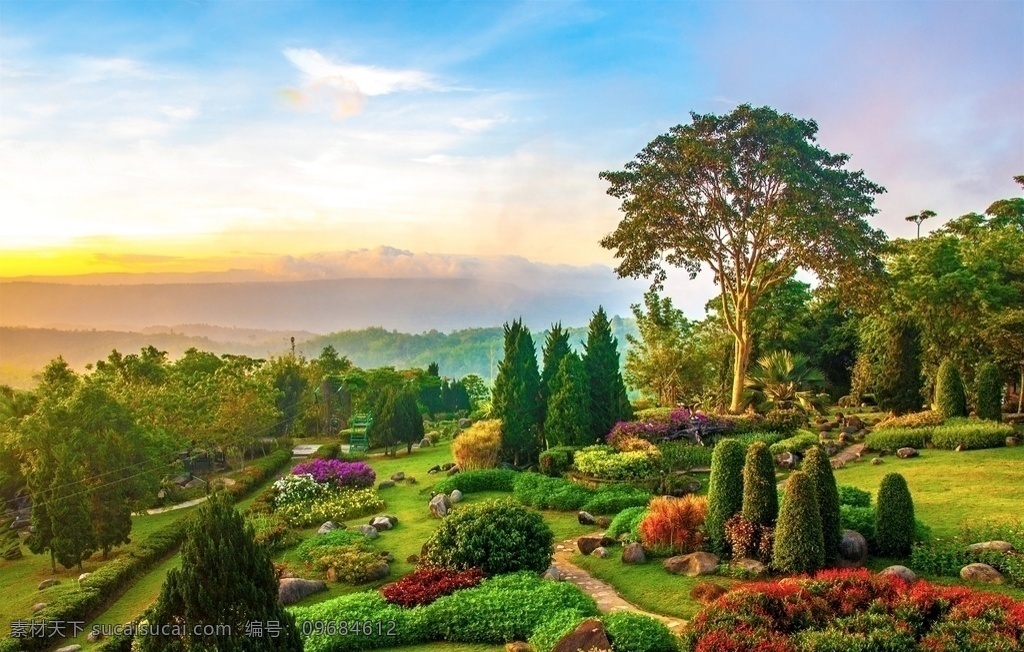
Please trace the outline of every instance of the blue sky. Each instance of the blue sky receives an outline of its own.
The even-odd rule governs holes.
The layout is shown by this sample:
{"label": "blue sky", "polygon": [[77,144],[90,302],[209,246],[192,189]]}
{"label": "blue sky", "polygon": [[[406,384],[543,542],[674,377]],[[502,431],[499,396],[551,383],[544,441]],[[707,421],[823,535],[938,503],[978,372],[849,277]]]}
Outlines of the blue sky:
{"label": "blue sky", "polygon": [[[1018,192],[1011,176],[1024,173],[1024,2],[216,2],[176,0],[141,2],[4,2],[0,5],[0,211],[5,217],[5,274],[71,271],[162,271],[266,264],[268,260],[388,246],[421,254],[446,254],[466,258],[513,255],[548,264],[615,265],[596,241],[614,228],[620,216],[597,173],[622,167],[651,139],[689,118],[689,111],[726,113],[740,103],[764,104],[818,122],[824,147],[851,155],[851,166],[887,188],[873,223],[895,237],[914,234],[902,217],[929,207],[940,214],[928,227]],[[451,260],[439,257],[423,268],[432,273]],[[381,256],[365,264],[386,266],[393,257]]]}

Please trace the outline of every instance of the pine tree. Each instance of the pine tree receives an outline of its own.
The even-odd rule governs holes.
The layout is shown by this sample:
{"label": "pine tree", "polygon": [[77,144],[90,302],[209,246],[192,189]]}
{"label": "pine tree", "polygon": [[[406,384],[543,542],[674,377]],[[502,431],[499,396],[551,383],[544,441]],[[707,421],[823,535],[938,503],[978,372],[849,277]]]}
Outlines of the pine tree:
{"label": "pine tree", "polygon": [[617,422],[629,420],[632,414],[619,364],[619,356],[616,339],[612,335],[611,326],[603,307],[599,307],[590,322],[584,358],[590,389],[592,417],[592,439],[602,438],[606,436]]}
{"label": "pine tree", "polygon": [[936,377],[935,400],[937,410],[944,419],[955,417],[964,417],[968,415],[967,408],[966,391],[960,374],[953,361],[947,358],[941,363]]}
{"label": "pine tree", "polygon": [[533,338],[519,319],[504,326],[505,347],[504,356],[498,368],[498,374],[494,385],[492,407],[493,414],[502,421],[502,450],[504,458],[516,466],[526,465],[535,460],[540,448],[539,432],[541,407],[540,396],[540,377]]}
{"label": "pine tree", "polygon": [[905,479],[899,473],[890,473],[883,477],[878,491],[875,529],[877,547],[880,555],[888,557],[906,557],[910,554],[913,542],[915,519],[913,501]]}
{"label": "pine tree", "polygon": [[787,481],[785,494],[776,527],[772,566],[783,573],[811,573],[822,568],[825,560],[821,516],[813,480],[806,473],[798,471],[793,473]]}
{"label": "pine tree", "polygon": [[815,446],[807,451],[803,464],[803,469],[811,479],[814,485],[818,501],[822,527],[825,565],[831,565],[837,560],[839,547],[842,536],[840,505],[837,485],[829,458],[820,446]]}
{"label": "pine tree", "polygon": [[571,353],[568,331],[563,329],[560,323],[555,323],[551,328],[546,338],[542,353],[543,365],[541,373],[541,383],[542,423],[546,424],[547,411],[554,392],[553,384],[559,371],[562,360]]}
{"label": "pine tree", "polygon": [[96,537],[90,515],[88,495],[81,481],[81,462],[69,455],[65,451],[54,475],[51,487],[47,509],[51,522],[52,538],[50,542],[51,550],[56,561],[68,569],[76,566],[81,570],[83,560],[88,558],[96,548]]}
{"label": "pine tree", "polygon": [[590,422],[591,416],[586,371],[582,361],[576,353],[570,353],[562,358],[557,375],[552,380],[551,386],[553,393],[550,397],[544,431],[548,447],[559,446],[582,446],[592,443]]}
{"label": "pine tree", "polygon": [[774,526],[778,515],[778,500],[774,462],[768,447],[764,442],[758,441],[748,446],[743,471],[743,491],[742,512],[744,519],[753,524],[770,527]]}
{"label": "pine tree", "polygon": [[399,425],[396,410],[396,402],[397,396],[395,390],[390,387],[385,387],[378,396],[371,414],[372,418],[367,433],[371,447],[381,446],[385,447],[385,454],[390,454],[399,441],[398,436]]}
{"label": "pine tree", "polygon": [[1001,421],[1002,413],[1003,383],[997,366],[992,363],[985,363],[980,368],[977,375],[977,384],[976,388],[977,400],[976,412],[979,418],[988,420]]}
{"label": "pine tree", "polygon": [[877,353],[883,357],[883,367],[880,371],[876,380],[876,400],[882,409],[901,414],[918,411],[921,407],[923,400],[921,392],[922,388],[920,331],[910,320],[900,319],[886,328],[884,351]]}
{"label": "pine tree", "polygon": [[411,453],[413,444],[422,440],[425,435],[423,416],[418,407],[415,396],[411,388],[407,388],[400,393],[396,407],[401,413],[398,431],[398,440],[407,444],[407,452]]}
{"label": "pine tree", "polygon": [[[300,652],[303,648],[293,616],[278,603],[278,581],[268,551],[254,543],[252,531],[224,495],[216,495],[200,507],[196,516],[188,526],[186,539],[181,548],[181,567],[169,571],[156,604],[146,616],[150,624],[185,624],[189,632],[184,636],[143,636],[136,639],[140,652],[168,651],[195,652],[210,650],[222,652],[258,652],[274,650]],[[278,623],[281,634],[275,638],[265,631],[262,636],[246,636],[249,623]],[[207,626],[230,626],[230,633],[214,633],[207,635],[192,635],[193,628]]]}
{"label": "pine tree", "polygon": [[736,514],[742,512],[744,495],[744,472],[745,452],[743,446],[736,439],[723,439],[713,449],[708,494],[708,510],[705,522],[705,529],[712,547],[717,552],[726,553],[728,549],[725,534],[725,523]]}

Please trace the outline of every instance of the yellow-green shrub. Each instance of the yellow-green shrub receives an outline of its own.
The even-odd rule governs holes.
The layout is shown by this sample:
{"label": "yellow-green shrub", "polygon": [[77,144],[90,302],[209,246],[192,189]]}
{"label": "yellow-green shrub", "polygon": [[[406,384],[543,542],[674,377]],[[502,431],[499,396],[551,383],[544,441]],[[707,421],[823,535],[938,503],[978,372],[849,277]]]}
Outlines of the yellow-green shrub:
{"label": "yellow-green shrub", "polygon": [[467,430],[456,437],[453,442],[452,451],[456,463],[462,471],[496,468],[498,461],[502,439],[502,425],[500,420],[486,420],[476,422]]}

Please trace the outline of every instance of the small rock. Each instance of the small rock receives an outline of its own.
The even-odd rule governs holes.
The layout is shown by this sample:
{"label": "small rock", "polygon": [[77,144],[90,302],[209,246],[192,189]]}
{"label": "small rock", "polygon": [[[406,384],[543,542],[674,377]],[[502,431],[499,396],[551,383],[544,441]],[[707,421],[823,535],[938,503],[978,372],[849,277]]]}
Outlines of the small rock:
{"label": "small rock", "polygon": [[385,517],[378,516],[373,518],[369,524],[372,527],[378,532],[393,529],[393,524],[389,519]]}
{"label": "small rock", "polygon": [[701,604],[705,605],[710,604],[729,591],[725,587],[709,582],[700,582],[692,588],[689,596]]}
{"label": "small rock", "polygon": [[991,584],[1003,584],[1005,580],[1004,576],[998,571],[990,565],[982,563],[972,563],[962,568],[960,572],[960,577],[967,581]]}
{"label": "small rock", "polygon": [[46,608],[48,603],[35,603],[31,608],[31,613],[35,614],[36,613]]}
{"label": "small rock", "polygon": [[311,580],[299,578],[284,578],[279,581],[278,598],[279,602],[284,605],[288,605],[296,603],[309,596],[322,591],[327,590],[327,584],[321,580]]}
{"label": "small rock", "polygon": [[451,507],[451,502],[449,498],[446,494],[438,494],[430,500],[428,506],[431,515],[438,518],[443,518]]}
{"label": "small rock", "polygon": [[428,469],[427,473],[430,474],[434,474],[438,473],[441,469],[439,465],[436,465]]}
{"label": "small rock", "polygon": [[405,477],[405,473],[403,472],[397,472],[393,474],[392,474],[390,478],[392,480],[396,482],[404,481]]}
{"label": "small rock", "polygon": [[542,579],[550,580],[555,581],[561,581],[562,579],[561,574],[557,568],[557,567],[551,565],[545,572],[542,576]]}
{"label": "small rock", "polygon": [[899,459],[905,459],[919,456],[918,450],[912,447],[904,447],[897,450],[896,454]]}
{"label": "small rock", "polygon": [[405,480],[406,484],[412,485],[417,484],[417,482],[416,478],[411,476],[407,476]]}
{"label": "small rock", "polygon": [[1005,445],[1008,447],[1018,447],[1021,443],[1021,438],[1016,436],[1008,436],[1005,440]]}
{"label": "small rock", "polygon": [[798,465],[800,460],[800,456],[792,452],[786,452],[776,457],[776,462],[779,467],[785,469],[795,469]]}
{"label": "small rock", "polygon": [[429,439],[425,437],[419,442],[419,446],[422,448],[429,447],[432,445]]}
{"label": "small rock", "polygon": [[883,459],[879,457],[873,457],[871,461],[871,465],[877,466],[883,464]]}
{"label": "small rock", "polygon": [[383,480],[378,485],[378,489],[382,490],[396,486],[395,481],[391,480]]}
{"label": "small rock", "polygon": [[58,648],[53,652],[78,652],[82,649],[82,645],[75,644],[74,645],[70,645]]}
{"label": "small rock", "polygon": [[382,563],[372,573],[368,573],[367,580],[371,582],[386,578],[390,575],[390,565],[387,563]]}
{"label": "small rock", "polygon": [[577,652],[582,649],[588,652],[603,651],[608,651],[612,649],[603,625],[598,619],[589,618],[581,622],[576,629],[566,635],[553,647],[552,652]]}
{"label": "small rock", "polygon": [[577,539],[577,546],[581,553],[585,555],[590,555],[597,547],[603,547],[607,548],[616,544],[616,540],[606,536],[602,533],[594,534],[582,536]]}
{"label": "small rock", "polygon": [[439,466],[438,469],[441,471],[447,471],[455,467],[457,465],[453,462],[448,462]]}
{"label": "small rock", "polygon": [[636,542],[627,544],[623,548],[621,558],[622,563],[631,564],[641,564],[646,563],[646,554],[641,544]]}
{"label": "small rock", "polygon": [[460,502],[464,499],[463,493],[460,490],[456,489],[451,492],[449,497],[452,504]]}
{"label": "small rock", "polygon": [[446,471],[446,475],[448,476],[452,476],[459,473],[460,471],[459,467],[458,466],[454,466],[452,467]]}
{"label": "small rock", "polygon": [[506,652],[531,652],[532,648],[529,644],[521,641],[513,641],[505,645]]}
{"label": "small rock", "polygon": [[595,525],[596,521],[592,515],[585,511],[580,511],[577,516],[579,524],[584,525]]}
{"label": "small rock", "polygon": [[419,556],[415,554],[413,554],[408,557],[407,558],[407,563],[412,564],[417,564],[419,560]]}
{"label": "small rock", "polygon": [[332,531],[347,528],[344,524],[334,521],[327,521],[320,526],[317,531],[317,535],[322,535]]}
{"label": "small rock", "polygon": [[377,529],[370,525],[360,525],[355,528],[355,531],[359,532],[369,539],[374,539],[378,537],[379,533]]}
{"label": "small rock", "polygon": [[395,559],[392,553],[387,551],[380,551],[380,557],[389,564],[394,562]]}
{"label": "small rock", "polygon": [[841,541],[839,544],[838,553],[839,557],[838,564],[840,568],[852,568],[864,566],[868,555],[868,545],[865,537],[858,532],[848,529],[843,530]]}
{"label": "small rock", "polygon": [[458,421],[458,425],[459,429],[466,429],[470,427],[473,423],[467,418],[460,418]]}
{"label": "small rock", "polygon": [[78,580],[80,582],[84,581],[87,579],[91,576],[91,572],[86,572],[79,575]]}
{"label": "small rock", "polygon": [[916,574],[906,566],[898,565],[892,565],[881,571],[877,574],[884,576],[894,576],[909,582],[914,582],[917,578]]}
{"label": "small rock", "polygon": [[696,576],[700,575],[713,574],[716,570],[720,560],[718,556],[705,552],[695,552],[690,554],[671,557],[663,561],[663,566],[668,573],[679,575]]}
{"label": "small rock", "polygon": [[607,558],[608,554],[608,550],[603,546],[599,546],[591,552],[591,556],[602,558]]}
{"label": "small rock", "polygon": [[59,579],[47,579],[40,582],[37,588],[41,591],[53,586],[61,584]]}
{"label": "small rock", "polygon": [[753,578],[761,578],[767,576],[768,572],[767,566],[758,560],[749,558],[743,558],[732,562],[731,566],[739,569],[747,576]]}
{"label": "small rock", "polygon": [[94,643],[102,639],[103,635],[101,631],[97,630],[92,630],[87,636],[87,642]]}
{"label": "small rock", "polygon": [[611,518],[607,516],[599,516],[595,518],[597,526],[605,529],[609,527],[611,523]]}
{"label": "small rock", "polygon": [[194,479],[187,482],[184,486],[185,489],[192,489],[204,486],[204,482],[198,479]]}
{"label": "small rock", "polygon": [[1013,552],[1015,549],[1012,543],[1004,541],[999,541],[997,540],[972,544],[968,546],[968,551],[994,551],[1004,553]]}

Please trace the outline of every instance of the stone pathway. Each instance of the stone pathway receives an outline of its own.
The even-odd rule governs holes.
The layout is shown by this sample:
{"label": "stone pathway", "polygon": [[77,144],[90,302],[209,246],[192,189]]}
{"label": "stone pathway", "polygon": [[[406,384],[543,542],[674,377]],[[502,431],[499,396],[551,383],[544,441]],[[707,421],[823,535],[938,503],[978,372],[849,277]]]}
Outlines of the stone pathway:
{"label": "stone pathway", "polygon": [[664,623],[669,629],[678,634],[682,632],[687,625],[687,621],[646,611],[627,601],[618,594],[614,587],[592,576],[586,571],[571,563],[572,556],[577,552],[575,539],[570,539],[556,545],[553,564],[563,580],[571,582],[593,597],[602,613],[610,613],[618,611],[628,611],[651,617]]}
{"label": "stone pathway", "polygon": [[864,443],[856,443],[847,447],[840,451],[830,459],[835,463],[840,463],[845,464],[860,458],[862,453],[866,447]]}

